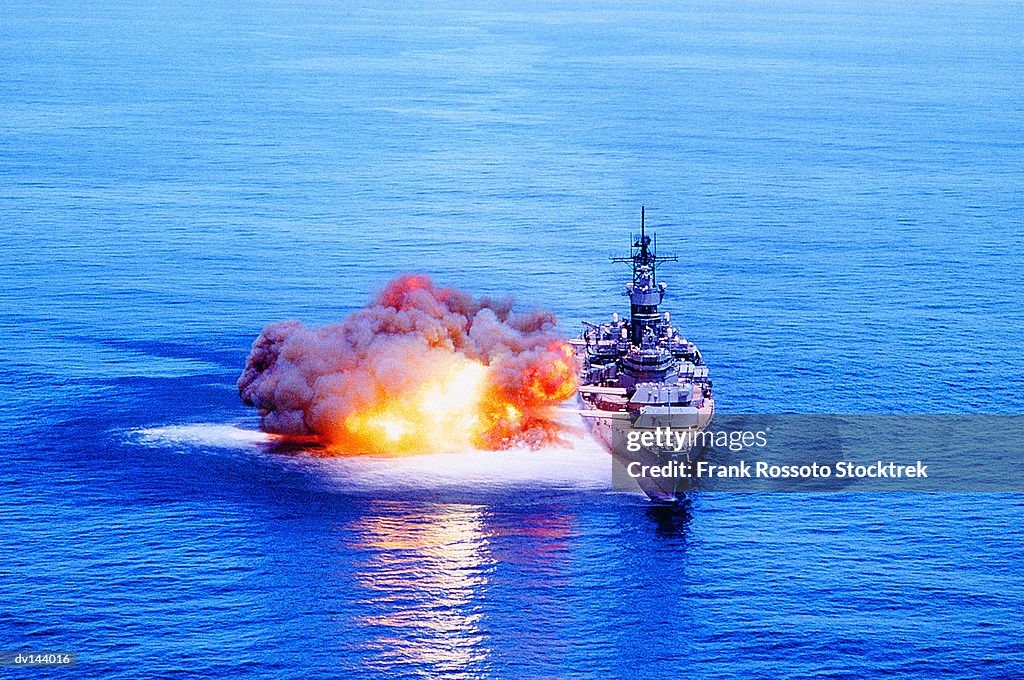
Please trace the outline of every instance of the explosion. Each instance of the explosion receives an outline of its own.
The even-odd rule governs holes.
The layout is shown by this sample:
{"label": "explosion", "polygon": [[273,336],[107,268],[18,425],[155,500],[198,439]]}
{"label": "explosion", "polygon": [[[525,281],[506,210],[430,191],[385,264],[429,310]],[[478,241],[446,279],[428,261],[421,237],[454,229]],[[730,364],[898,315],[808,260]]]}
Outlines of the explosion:
{"label": "explosion", "polygon": [[374,302],[350,314],[342,322],[310,330],[294,319],[268,325],[255,342],[237,386],[243,402],[258,409],[264,431],[289,436],[314,437],[333,453],[427,453],[475,448],[498,449],[521,445],[538,447],[557,440],[561,429],[554,419],[554,406],[575,394],[576,368],[572,348],[555,332],[555,317],[549,312],[513,313],[511,300],[475,299],[456,289],[436,287],[425,275],[405,275],[390,282]]}

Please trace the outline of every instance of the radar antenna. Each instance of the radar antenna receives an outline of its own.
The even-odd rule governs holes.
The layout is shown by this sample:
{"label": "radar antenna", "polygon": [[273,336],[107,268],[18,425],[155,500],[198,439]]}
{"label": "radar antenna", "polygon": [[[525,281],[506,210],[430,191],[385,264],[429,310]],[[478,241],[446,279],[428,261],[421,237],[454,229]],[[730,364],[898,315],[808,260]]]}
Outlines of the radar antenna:
{"label": "radar antenna", "polygon": [[641,233],[638,239],[635,235],[631,236],[631,253],[629,257],[612,257],[610,261],[631,263],[633,270],[633,285],[641,284],[641,278],[649,278],[651,286],[657,281],[656,270],[658,263],[665,262],[678,261],[678,256],[657,256],[657,250],[656,235],[652,244],[652,238],[646,235],[645,226],[645,207],[641,206]]}

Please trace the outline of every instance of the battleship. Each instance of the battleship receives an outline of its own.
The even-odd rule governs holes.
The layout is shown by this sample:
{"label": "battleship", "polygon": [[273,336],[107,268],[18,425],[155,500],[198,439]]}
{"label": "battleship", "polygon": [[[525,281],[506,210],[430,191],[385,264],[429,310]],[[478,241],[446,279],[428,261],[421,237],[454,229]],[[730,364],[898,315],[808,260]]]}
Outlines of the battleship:
{"label": "battleship", "polygon": [[[617,463],[627,467],[635,462],[645,466],[684,465],[703,455],[703,437],[697,436],[709,428],[714,412],[714,399],[707,367],[697,346],[684,337],[673,324],[670,312],[659,310],[668,286],[657,279],[659,264],[678,261],[676,256],[658,255],[656,239],[646,234],[645,211],[642,206],[640,235],[631,237],[630,256],[610,258],[612,262],[629,264],[632,268],[632,280],[625,285],[624,293],[631,301],[628,321],[613,313],[608,321],[598,324],[585,322],[579,337],[572,340],[579,370],[578,411],[591,434],[609,451]],[[665,447],[642,447],[635,452],[622,445],[630,431],[653,429],[667,425],[677,434],[684,434],[693,445],[678,449]],[[653,502],[675,503],[683,491],[677,478],[642,477],[635,481]]]}

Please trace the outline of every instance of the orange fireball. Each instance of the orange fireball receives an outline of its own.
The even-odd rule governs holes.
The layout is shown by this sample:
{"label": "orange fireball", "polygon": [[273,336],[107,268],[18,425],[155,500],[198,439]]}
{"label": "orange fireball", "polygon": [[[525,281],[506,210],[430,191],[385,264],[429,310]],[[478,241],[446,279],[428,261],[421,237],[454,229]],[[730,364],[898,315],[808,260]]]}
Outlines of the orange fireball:
{"label": "orange fireball", "polygon": [[255,343],[238,387],[244,402],[259,409],[262,427],[269,432],[299,436],[315,436],[330,453],[403,454],[460,450],[475,447],[496,449],[519,445],[540,446],[557,438],[561,428],[554,419],[554,407],[575,394],[576,368],[571,346],[556,334],[554,316],[547,312],[513,313],[511,301],[477,300],[459,290],[435,287],[427,276],[406,274],[389,284],[374,303],[353,313],[341,323],[310,330],[294,320],[268,326]]}

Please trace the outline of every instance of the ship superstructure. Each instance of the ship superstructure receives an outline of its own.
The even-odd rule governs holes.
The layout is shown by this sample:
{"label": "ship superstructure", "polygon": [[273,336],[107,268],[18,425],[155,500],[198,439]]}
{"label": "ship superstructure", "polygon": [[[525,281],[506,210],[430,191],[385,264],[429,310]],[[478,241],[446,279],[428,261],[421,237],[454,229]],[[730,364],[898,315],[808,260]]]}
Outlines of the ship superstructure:
{"label": "ship superstructure", "polygon": [[[660,263],[677,261],[678,257],[658,255],[656,239],[646,234],[645,211],[642,207],[640,235],[631,238],[630,256],[610,258],[631,265],[633,278],[624,288],[630,302],[629,319],[622,319],[614,312],[608,321],[598,324],[585,322],[579,338],[573,340],[580,370],[579,402],[581,415],[591,431],[619,461],[626,465],[635,461],[647,465],[662,464],[670,459],[691,459],[701,454],[699,450],[667,451],[650,448],[637,452],[626,452],[615,441],[615,434],[625,435],[631,429],[652,428],[663,425],[698,433],[709,427],[714,411],[712,383],[699,349],[673,326],[671,314],[659,310],[666,293],[667,284],[656,279]],[[666,502],[676,501],[675,480],[654,481],[638,479],[639,485],[652,500]]]}

